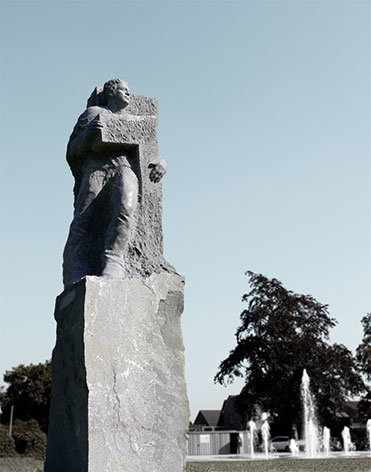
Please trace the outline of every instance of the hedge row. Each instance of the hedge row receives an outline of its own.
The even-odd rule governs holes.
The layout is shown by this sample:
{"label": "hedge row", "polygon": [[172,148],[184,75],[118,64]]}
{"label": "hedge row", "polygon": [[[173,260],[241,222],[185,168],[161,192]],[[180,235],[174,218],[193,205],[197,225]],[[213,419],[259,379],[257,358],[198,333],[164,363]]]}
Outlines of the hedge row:
{"label": "hedge row", "polygon": [[44,460],[46,451],[46,435],[40,428],[36,420],[25,421],[15,420],[12,430],[12,437],[9,436],[9,425],[0,425],[0,457],[4,457],[20,455],[29,457],[33,457],[37,459]]}

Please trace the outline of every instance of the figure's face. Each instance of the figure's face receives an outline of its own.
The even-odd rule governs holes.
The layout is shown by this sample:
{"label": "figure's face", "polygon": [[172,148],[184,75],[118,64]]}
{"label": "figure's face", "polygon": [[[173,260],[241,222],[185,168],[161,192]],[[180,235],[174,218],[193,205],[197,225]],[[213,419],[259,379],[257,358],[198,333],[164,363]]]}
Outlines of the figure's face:
{"label": "figure's face", "polygon": [[121,80],[116,86],[113,93],[115,99],[121,101],[126,107],[129,103],[130,95],[130,91],[129,86],[126,82],[122,81]]}

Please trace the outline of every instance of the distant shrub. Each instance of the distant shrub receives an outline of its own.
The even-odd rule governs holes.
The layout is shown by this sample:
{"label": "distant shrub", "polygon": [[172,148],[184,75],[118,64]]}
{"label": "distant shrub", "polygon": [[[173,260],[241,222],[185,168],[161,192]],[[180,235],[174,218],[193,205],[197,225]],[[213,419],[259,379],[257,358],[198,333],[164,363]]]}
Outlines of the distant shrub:
{"label": "distant shrub", "polygon": [[4,425],[0,425],[0,457],[4,457],[16,455],[16,451],[14,442],[13,438],[9,436],[9,427]]}
{"label": "distant shrub", "polygon": [[13,436],[16,452],[25,456],[32,457],[42,460],[45,460],[46,450],[46,434],[41,430],[37,421],[35,420],[30,420],[26,422],[16,420],[13,427]]}
{"label": "distant shrub", "polygon": [[351,438],[356,447],[356,450],[360,451],[361,450],[368,450],[369,445],[368,440],[368,438],[366,428],[362,429],[352,429],[351,432]]}

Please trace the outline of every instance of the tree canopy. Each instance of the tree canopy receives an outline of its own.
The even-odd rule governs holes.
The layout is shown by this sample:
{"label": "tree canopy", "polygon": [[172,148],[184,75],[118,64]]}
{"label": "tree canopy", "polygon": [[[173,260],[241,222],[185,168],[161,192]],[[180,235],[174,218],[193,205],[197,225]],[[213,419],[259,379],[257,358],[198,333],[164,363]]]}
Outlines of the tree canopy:
{"label": "tree canopy", "polygon": [[363,317],[361,321],[363,328],[363,338],[361,344],[358,346],[356,354],[358,363],[359,363],[361,369],[368,381],[371,381],[371,313],[369,313]]}
{"label": "tree canopy", "polygon": [[367,389],[363,398],[360,404],[360,412],[364,417],[369,418],[371,413],[371,313],[367,313],[367,315],[363,317],[361,321],[363,328],[363,338],[361,343],[358,347],[356,352],[356,356],[358,364],[361,370],[367,381]]}
{"label": "tree canopy", "polygon": [[247,308],[240,314],[241,324],[236,333],[237,344],[226,359],[221,362],[214,381],[221,384],[232,383],[235,377],[245,377],[245,385],[239,396],[239,408],[248,420],[258,410],[270,412],[279,428],[280,434],[288,433],[294,425],[301,426],[301,414],[300,386],[303,369],[306,369],[311,380],[311,388],[316,397],[319,417],[324,424],[330,425],[334,420],[336,410],[341,406],[347,394],[356,395],[364,389],[364,384],[353,355],[344,345],[329,343],[329,332],[336,324],[336,320],[329,316],[328,306],[320,303],[310,295],[300,295],[286,289],[280,281],[247,271],[251,290],[242,296],[242,301],[247,303]]}
{"label": "tree canopy", "polygon": [[2,423],[9,423],[10,409],[14,405],[14,419],[18,419],[24,421],[28,421],[34,418],[39,424],[41,429],[45,432],[47,431],[50,404],[51,386],[51,362],[47,361],[44,363],[25,365],[22,364],[9,371],[6,371],[4,375],[4,382],[9,384],[5,392],[0,394],[3,412],[2,417]]}

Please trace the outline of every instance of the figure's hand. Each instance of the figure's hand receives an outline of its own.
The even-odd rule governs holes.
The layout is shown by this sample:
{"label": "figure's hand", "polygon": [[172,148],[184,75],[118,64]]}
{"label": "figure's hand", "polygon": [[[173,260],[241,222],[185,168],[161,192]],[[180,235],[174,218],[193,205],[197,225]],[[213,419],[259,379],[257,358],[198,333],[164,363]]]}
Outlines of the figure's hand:
{"label": "figure's hand", "polygon": [[152,163],[147,166],[151,169],[149,176],[149,178],[152,182],[157,183],[161,180],[162,177],[166,174],[167,170],[166,162],[162,159],[161,162]]}

